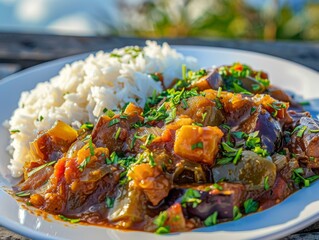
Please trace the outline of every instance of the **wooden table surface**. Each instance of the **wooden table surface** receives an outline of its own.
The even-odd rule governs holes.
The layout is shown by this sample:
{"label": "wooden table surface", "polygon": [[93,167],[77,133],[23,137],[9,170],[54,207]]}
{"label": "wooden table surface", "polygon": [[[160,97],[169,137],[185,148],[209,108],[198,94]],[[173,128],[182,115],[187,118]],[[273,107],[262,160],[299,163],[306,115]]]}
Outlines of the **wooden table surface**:
{"label": "wooden table surface", "polygon": [[[103,50],[109,50],[129,45],[145,45],[145,39],[117,37],[79,37],[67,36],[45,35],[6,33],[0,33],[0,79],[15,72],[40,63],[63,57],[92,51]],[[210,46],[239,49],[269,54],[275,56],[299,63],[315,70],[319,72],[319,43],[283,41],[270,42],[243,40],[239,41],[229,40],[197,39],[193,38],[178,38],[176,39],[157,39],[158,43],[167,42],[174,45],[191,45]],[[304,239],[309,240],[319,239],[319,220],[318,222],[298,232],[284,238],[286,240]],[[23,240],[27,239],[0,226],[0,240]]]}

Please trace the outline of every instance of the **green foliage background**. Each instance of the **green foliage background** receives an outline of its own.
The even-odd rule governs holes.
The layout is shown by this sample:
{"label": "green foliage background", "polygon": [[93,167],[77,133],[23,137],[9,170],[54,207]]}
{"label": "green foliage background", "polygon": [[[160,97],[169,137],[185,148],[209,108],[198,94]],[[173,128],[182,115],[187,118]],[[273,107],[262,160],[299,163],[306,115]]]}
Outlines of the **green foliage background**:
{"label": "green foliage background", "polygon": [[261,7],[255,7],[242,0],[144,0],[136,2],[132,1],[119,0],[119,8],[121,19],[121,24],[116,26],[107,23],[107,34],[126,36],[151,37],[155,38],[160,37],[200,37],[238,39],[258,39],[271,40],[282,39],[305,40],[319,40],[319,1],[302,1],[300,9],[293,9],[292,5],[287,1],[269,0],[265,0]]}

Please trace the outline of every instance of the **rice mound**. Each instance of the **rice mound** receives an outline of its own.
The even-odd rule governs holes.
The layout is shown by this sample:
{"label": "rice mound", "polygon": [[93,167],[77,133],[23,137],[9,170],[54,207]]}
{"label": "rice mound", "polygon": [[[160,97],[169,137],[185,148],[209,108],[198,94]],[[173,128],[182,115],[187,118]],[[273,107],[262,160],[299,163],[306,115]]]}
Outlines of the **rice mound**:
{"label": "rice mound", "polygon": [[127,102],[133,102],[143,106],[154,90],[162,91],[161,83],[153,80],[149,73],[161,72],[164,77],[164,85],[168,86],[174,78],[180,78],[182,74],[181,67],[183,63],[190,69],[194,69],[196,65],[196,59],[189,57],[185,57],[165,43],[161,46],[152,41],[146,41],[146,45],[143,49],[136,46],[116,49],[109,54],[101,51],[88,57],[82,61],[77,61],[64,67],[59,74],[48,81],[40,83],[32,90],[21,94],[19,105],[9,121],[8,128],[20,131],[11,135],[11,142],[8,148],[11,155],[9,168],[13,177],[20,177],[23,173],[24,163],[30,160],[29,145],[36,137],[39,132],[50,128],[58,119],[75,127],[79,127],[86,122],[96,122],[98,117],[102,115],[105,108],[112,109],[121,107]]}

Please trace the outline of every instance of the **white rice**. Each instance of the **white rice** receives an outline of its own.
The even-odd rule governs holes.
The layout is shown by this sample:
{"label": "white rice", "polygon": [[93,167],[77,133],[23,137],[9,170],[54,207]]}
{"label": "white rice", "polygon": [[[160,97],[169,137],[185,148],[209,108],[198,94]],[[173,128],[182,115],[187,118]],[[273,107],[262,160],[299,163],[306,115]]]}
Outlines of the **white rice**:
{"label": "white rice", "polygon": [[[104,108],[112,109],[123,106],[127,102],[133,102],[143,106],[148,96],[152,94],[153,90],[162,91],[161,83],[153,80],[148,73],[162,72],[167,87],[174,78],[181,77],[182,74],[181,67],[183,63],[190,69],[196,68],[196,60],[190,57],[186,57],[172,49],[169,45],[165,43],[161,46],[155,42],[147,41],[145,46],[140,53],[130,49],[138,49],[136,47],[116,49],[111,53],[98,52],[96,55],[91,55],[86,59],[82,61],[78,61],[64,67],[55,78],[54,76],[50,81],[40,83],[31,91],[22,93],[19,103],[19,108],[16,109],[7,126],[9,130],[16,129],[21,131],[11,135],[11,142],[8,148],[12,156],[8,167],[11,171],[13,177],[20,177],[23,173],[23,166],[25,162],[30,160],[29,147],[29,143],[34,140],[40,131],[49,129],[54,124],[56,120],[61,120],[73,126],[79,127],[84,122],[95,122],[102,113]],[[42,117],[43,121],[39,121]]]}

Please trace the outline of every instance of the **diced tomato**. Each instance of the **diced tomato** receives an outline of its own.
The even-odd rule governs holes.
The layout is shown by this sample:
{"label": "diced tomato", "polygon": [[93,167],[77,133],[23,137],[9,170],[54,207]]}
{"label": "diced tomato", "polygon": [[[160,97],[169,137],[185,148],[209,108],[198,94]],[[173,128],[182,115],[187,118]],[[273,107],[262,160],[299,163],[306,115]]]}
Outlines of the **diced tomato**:
{"label": "diced tomato", "polygon": [[58,182],[60,178],[61,179],[64,175],[65,170],[66,158],[62,158],[55,164],[54,169],[54,176],[57,178]]}

